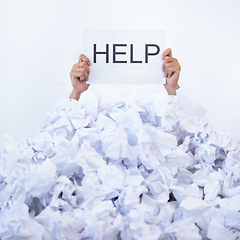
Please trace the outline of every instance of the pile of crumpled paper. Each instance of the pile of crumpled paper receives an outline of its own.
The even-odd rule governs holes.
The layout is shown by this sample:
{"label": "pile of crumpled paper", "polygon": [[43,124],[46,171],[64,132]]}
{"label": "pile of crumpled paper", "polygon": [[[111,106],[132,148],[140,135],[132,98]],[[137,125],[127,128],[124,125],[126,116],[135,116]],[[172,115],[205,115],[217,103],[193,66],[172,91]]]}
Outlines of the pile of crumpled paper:
{"label": "pile of crumpled paper", "polygon": [[228,240],[240,238],[240,142],[226,134],[213,131],[204,109],[195,103],[180,96],[153,95],[143,97],[135,101],[128,99],[113,103],[101,102],[91,91],[82,95],[79,101],[69,100],[61,101],[48,116],[38,136],[34,140],[26,139],[17,144],[6,136],[4,142],[5,148],[0,154],[0,239],[48,239],[71,239],[101,239],[110,240],[119,239],[154,240],[207,239]]}

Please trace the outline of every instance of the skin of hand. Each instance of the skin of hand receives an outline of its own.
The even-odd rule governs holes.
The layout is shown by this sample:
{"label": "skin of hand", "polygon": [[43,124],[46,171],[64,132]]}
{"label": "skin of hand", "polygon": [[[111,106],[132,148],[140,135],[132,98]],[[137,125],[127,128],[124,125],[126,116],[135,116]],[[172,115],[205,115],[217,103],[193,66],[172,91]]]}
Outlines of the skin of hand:
{"label": "skin of hand", "polygon": [[73,88],[72,92],[70,96],[70,99],[73,99],[78,100],[83,92],[87,90],[90,84],[87,84],[86,82],[90,73],[90,71],[89,67],[91,64],[90,60],[84,55],[82,53],[79,57],[79,59],[78,63],[74,64],[70,73],[70,76]]}
{"label": "skin of hand", "polygon": [[172,50],[169,48],[168,48],[163,52],[162,57],[163,61],[164,60],[162,67],[162,71],[164,72],[164,77],[166,77],[166,84],[164,85],[169,95],[176,95],[176,90],[180,88],[180,87],[178,84],[179,77],[181,69],[181,67],[177,59],[172,57]]}

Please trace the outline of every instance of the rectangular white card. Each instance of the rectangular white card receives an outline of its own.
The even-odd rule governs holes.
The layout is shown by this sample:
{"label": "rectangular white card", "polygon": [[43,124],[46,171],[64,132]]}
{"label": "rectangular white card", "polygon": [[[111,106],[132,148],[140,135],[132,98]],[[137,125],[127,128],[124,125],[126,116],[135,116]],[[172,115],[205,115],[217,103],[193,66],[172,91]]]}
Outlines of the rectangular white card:
{"label": "rectangular white card", "polygon": [[162,61],[161,57],[164,50],[164,30],[114,30],[86,29],[84,35],[85,53],[91,62],[89,81],[88,82],[92,84],[165,84],[165,79],[161,69],[162,65]]}

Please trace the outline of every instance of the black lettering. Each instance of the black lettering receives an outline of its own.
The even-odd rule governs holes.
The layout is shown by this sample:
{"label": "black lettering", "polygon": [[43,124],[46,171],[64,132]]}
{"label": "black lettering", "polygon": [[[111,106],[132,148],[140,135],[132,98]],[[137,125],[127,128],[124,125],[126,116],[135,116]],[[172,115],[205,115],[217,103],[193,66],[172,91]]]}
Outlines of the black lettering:
{"label": "black lettering", "polygon": [[125,52],[116,52],[116,47],[125,47],[128,45],[126,44],[113,44],[113,63],[127,63],[127,61],[117,61],[116,59],[116,55],[124,55],[127,53]]}
{"label": "black lettering", "polygon": [[142,63],[142,61],[134,61],[133,58],[133,44],[130,44],[130,63]]}
{"label": "black lettering", "polygon": [[[160,47],[158,45],[154,44],[145,44],[145,63],[148,63],[148,56],[151,56],[158,55],[160,51]],[[153,53],[149,53],[149,47],[156,47],[157,49],[157,51]]]}
{"label": "black lettering", "polygon": [[93,62],[96,63],[96,55],[99,54],[106,54],[106,63],[109,63],[109,44],[106,44],[106,52],[97,52],[96,49],[96,44],[94,44],[94,53]]}

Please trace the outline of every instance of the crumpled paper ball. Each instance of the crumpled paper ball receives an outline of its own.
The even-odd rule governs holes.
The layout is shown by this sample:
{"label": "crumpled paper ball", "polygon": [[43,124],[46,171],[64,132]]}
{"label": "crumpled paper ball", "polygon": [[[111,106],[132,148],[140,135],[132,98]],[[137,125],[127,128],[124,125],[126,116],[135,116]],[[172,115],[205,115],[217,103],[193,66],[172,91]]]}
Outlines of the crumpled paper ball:
{"label": "crumpled paper ball", "polygon": [[218,133],[213,130],[204,109],[194,102],[180,95],[170,96],[158,94],[141,97],[135,101],[128,99],[112,103],[100,101],[90,90],[82,95],[80,100],[62,100],[48,116],[37,137],[33,139],[24,139],[16,144],[9,136],[4,139],[5,148],[0,154],[0,239],[57,239],[61,240],[72,239],[122,239],[153,240],[192,239],[238,239],[240,234],[240,142],[224,133]]}

